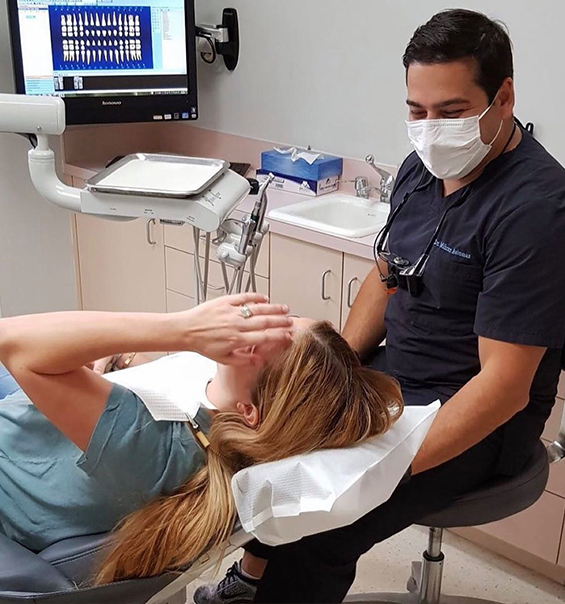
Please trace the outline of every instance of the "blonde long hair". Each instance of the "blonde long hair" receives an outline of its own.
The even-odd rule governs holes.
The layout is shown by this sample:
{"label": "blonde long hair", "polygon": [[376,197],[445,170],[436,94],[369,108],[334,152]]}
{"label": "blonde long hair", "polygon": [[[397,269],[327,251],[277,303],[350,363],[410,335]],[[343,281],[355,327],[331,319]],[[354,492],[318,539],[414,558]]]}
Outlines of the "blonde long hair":
{"label": "blonde long hair", "polygon": [[105,583],[128,578],[158,575],[167,570],[183,568],[207,549],[219,546],[227,540],[233,528],[236,511],[231,490],[231,477],[240,469],[254,464],[272,461],[319,449],[350,446],[385,432],[401,414],[403,405],[399,386],[392,378],[362,366],[356,354],[328,322],[318,322],[297,336],[290,347],[265,369],[253,396],[260,418],[257,426],[250,428],[239,414],[221,412],[215,417],[208,437],[211,443],[206,464],[171,496],[162,496],[126,518],[116,531],[113,549],[104,562],[97,577],[97,583]]}

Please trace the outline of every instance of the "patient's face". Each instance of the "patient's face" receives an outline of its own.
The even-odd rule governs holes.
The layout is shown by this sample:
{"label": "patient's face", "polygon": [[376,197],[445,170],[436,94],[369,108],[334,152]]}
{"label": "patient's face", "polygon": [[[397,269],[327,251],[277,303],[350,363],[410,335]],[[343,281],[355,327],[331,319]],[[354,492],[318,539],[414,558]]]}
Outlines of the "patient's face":
{"label": "patient's face", "polygon": [[[260,357],[260,362],[247,365],[226,365],[218,364],[218,369],[216,386],[218,386],[228,400],[234,397],[228,404],[225,400],[221,404],[221,410],[238,412],[244,415],[249,411],[252,406],[251,401],[253,392],[266,365],[273,363],[278,356],[284,351],[288,344],[282,343],[270,343],[255,347],[255,353]],[[293,317],[293,327],[291,331],[296,334],[309,329],[316,321],[312,319]],[[220,404],[217,398],[209,400],[220,408]],[[215,397],[219,396],[215,389]],[[209,396],[211,391],[209,388]]]}

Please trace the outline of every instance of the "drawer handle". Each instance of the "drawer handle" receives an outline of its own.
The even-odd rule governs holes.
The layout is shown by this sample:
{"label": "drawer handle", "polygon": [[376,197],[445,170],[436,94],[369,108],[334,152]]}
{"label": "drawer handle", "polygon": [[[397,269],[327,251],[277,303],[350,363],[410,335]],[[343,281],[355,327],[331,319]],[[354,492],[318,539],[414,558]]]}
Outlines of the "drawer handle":
{"label": "drawer handle", "polygon": [[326,293],[326,280],[327,276],[331,274],[332,272],[330,268],[323,273],[322,278],[322,293],[321,291],[322,300],[327,301],[331,299],[331,296],[327,296]]}
{"label": "drawer handle", "polygon": [[146,233],[147,243],[152,246],[157,244],[157,241],[152,239],[152,224],[156,224],[156,220],[154,219],[150,219],[147,221],[146,228]]}
{"label": "drawer handle", "polygon": [[347,307],[351,309],[353,304],[352,297],[352,287],[354,283],[359,281],[358,277],[354,277],[348,282],[347,299]]}
{"label": "drawer handle", "polygon": [[224,285],[216,286],[209,284],[208,285],[208,289],[216,291],[226,290]]}

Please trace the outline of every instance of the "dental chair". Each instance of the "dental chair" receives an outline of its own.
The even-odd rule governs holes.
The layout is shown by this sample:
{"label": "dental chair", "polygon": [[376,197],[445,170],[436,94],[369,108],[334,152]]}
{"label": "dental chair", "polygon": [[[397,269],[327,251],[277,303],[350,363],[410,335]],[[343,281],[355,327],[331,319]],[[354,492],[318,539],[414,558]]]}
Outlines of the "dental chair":
{"label": "dental chair", "polygon": [[[185,586],[217,563],[220,552],[204,554],[183,572],[168,572],[152,578],[120,581],[107,585],[92,587],[89,580],[99,558],[109,546],[109,534],[102,534],[70,538],[52,545],[37,554],[0,534],[0,604],[22,604],[26,603],[57,604],[184,604],[186,600]],[[252,537],[237,526],[223,555],[227,555],[246,543]]]}
{"label": "dental chair", "polygon": [[[0,604],[184,604],[186,599],[185,587],[205,571],[218,565],[222,556],[232,553],[254,537],[270,545],[293,541],[310,534],[349,524],[388,499],[404,475],[432,423],[439,406],[438,401],[426,407],[407,409],[387,433],[347,449],[317,451],[240,470],[233,478],[232,485],[239,521],[225,547],[205,553],[184,569],[145,579],[127,580],[94,587],[89,583],[98,562],[110,545],[109,534],[101,534],[71,538],[51,545],[41,552],[33,552],[0,533]],[[336,471],[336,464],[343,472]]]}

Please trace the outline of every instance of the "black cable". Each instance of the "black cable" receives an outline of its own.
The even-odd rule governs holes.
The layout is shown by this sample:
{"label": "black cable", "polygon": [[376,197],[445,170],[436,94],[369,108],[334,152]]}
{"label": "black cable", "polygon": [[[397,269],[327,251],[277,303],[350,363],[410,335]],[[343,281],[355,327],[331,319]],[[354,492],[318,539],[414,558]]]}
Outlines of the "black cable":
{"label": "black cable", "polygon": [[424,182],[427,177],[432,175],[424,169],[415,187],[410,191],[405,193],[403,199],[395,209],[389,216],[385,224],[376,235],[373,245],[373,255],[380,277],[381,282],[386,282],[387,278],[382,271],[379,263],[380,253],[379,249],[380,245],[384,246],[393,222],[400,211],[414,193],[424,189],[428,186],[429,183]]}
{"label": "black cable", "polygon": [[37,146],[37,138],[35,134],[19,133],[17,133],[18,135],[23,137],[27,139],[30,143],[33,149],[34,147],[34,150]]}
{"label": "black cable", "polygon": [[[212,35],[204,32],[199,32],[198,36],[206,40],[210,46],[211,52],[209,53],[205,53],[201,52],[200,54],[203,61],[208,64],[212,64],[216,61],[217,57],[217,52],[214,39]],[[212,55],[212,59],[206,59],[205,57],[210,54]]]}

